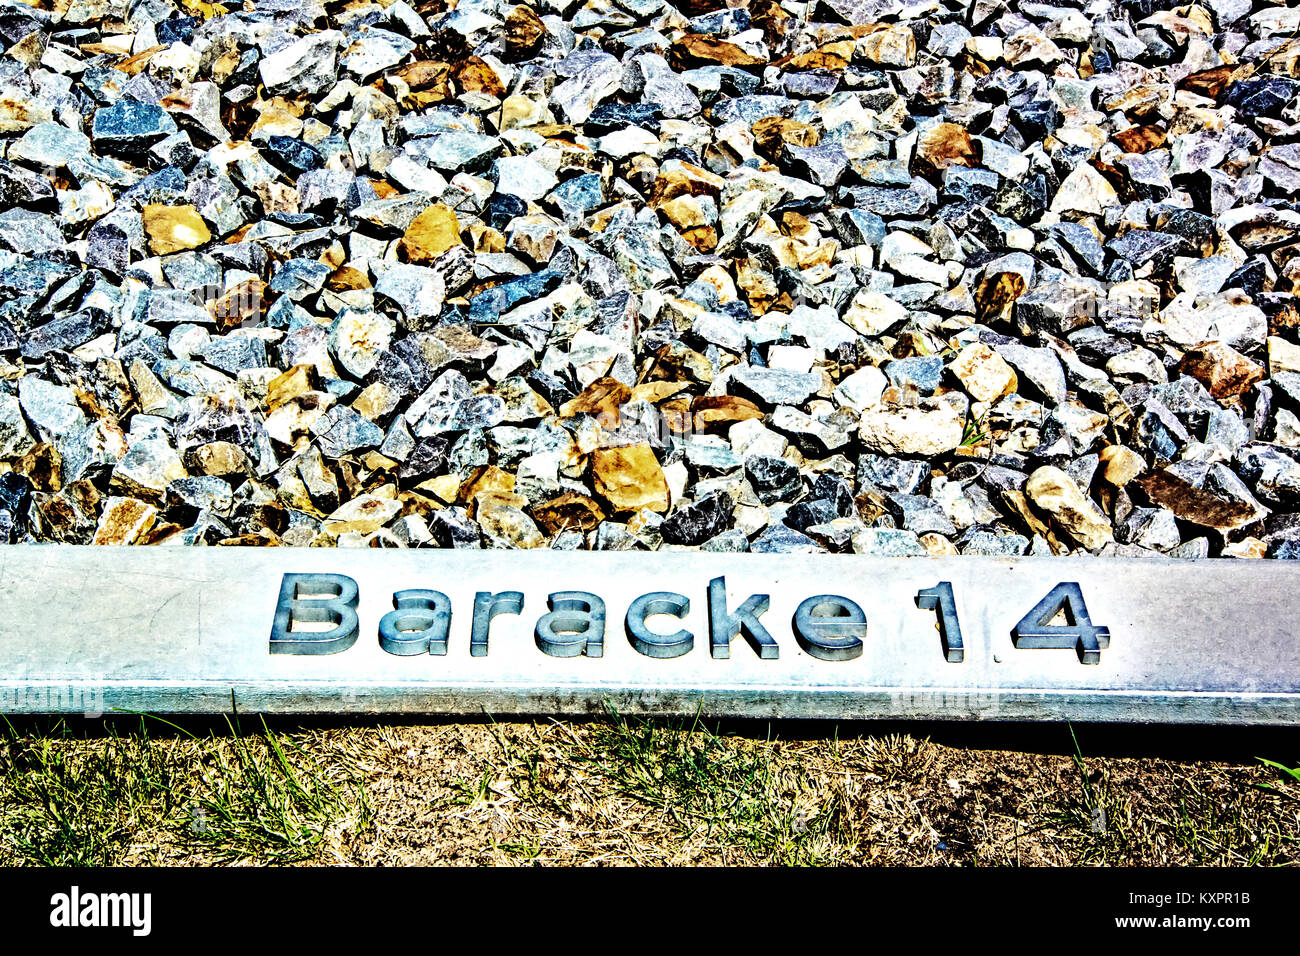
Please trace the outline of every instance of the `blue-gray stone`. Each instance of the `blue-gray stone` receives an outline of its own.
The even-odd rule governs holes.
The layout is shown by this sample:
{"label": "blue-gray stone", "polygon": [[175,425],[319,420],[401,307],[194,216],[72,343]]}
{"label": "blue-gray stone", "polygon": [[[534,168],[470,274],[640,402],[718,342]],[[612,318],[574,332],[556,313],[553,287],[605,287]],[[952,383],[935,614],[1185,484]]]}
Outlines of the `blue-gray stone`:
{"label": "blue-gray stone", "polygon": [[176,132],[178,128],[171,116],[159,106],[124,98],[112,105],[95,111],[92,126],[92,138],[97,149],[129,155],[143,155],[156,142]]}
{"label": "blue-gray stone", "polygon": [[944,367],[944,361],[939,356],[915,356],[889,362],[884,368],[885,375],[893,385],[899,387],[910,385],[915,386],[922,395],[931,395],[941,384]]}

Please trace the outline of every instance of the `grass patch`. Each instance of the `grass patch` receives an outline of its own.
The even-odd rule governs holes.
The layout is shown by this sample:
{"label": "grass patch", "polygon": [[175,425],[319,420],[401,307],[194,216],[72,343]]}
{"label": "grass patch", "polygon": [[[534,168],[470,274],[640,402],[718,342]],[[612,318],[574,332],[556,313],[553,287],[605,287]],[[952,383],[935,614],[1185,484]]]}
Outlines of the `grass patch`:
{"label": "grass patch", "polygon": [[825,862],[824,836],[829,820],[815,808],[800,805],[797,791],[788,784],[781,763],[772,760],[768,742],[726,738],[696,722],[630,722],[616,714],[595,728],[582,759],[623,795],[660,813],[662,821],[684,841],[699,841],[722,850],[737,850],[757,862],[803,864]]}
{"label": "grass patch", "polygon": [[117,722],[105,722],[102,734],[88,734],[60,720],[41,732],[20,735],[8,724],[0,757],[0,865],[93,866],[162,862],[177,857],[215,863],[256,860],[267,864],[319,860],[331,835],[365,826],[369,818],[364,791],[348,768],[335,761],[328,766],[296,741],[261,726],[251,734],[235,728],[201,737],[162,721],[166,736],[157,739],[144,718],[124,733]]}
{"label": "grass patch", "polygon": [[0,732],[0,864],[68,865],[254,863],[456,864],[1095,865],[1300,865],[1300,767],[1241,756],[1234,762],[1088,754],[1065,726],[1047,751],[984,750],[856,725],[802,739],[806,724],[738,725],[609,716],[598,720],[408,724],[281,730],[254,723],[194,732],[156,720],[29,724]]}
{"label": "grass patch", "polygon": [[[1287,787],[1251,779],[1256,773],[1245,767],[1226,767],[1213,774],[1198,773],[1186,765],[1165,761],[1151,761],[1159,770],[1136,782],[1125,763],[1085,759],[1071,728],[1078,789],[1067,793],[1055,810],[1044,817],[1044,828],[1054,829],[1072,859],[1081,864],[1229,866],[1292,865],[1300,862],[1300,817],[1287,806]],[[1289,773],[1283,766],[1262,761]]]}

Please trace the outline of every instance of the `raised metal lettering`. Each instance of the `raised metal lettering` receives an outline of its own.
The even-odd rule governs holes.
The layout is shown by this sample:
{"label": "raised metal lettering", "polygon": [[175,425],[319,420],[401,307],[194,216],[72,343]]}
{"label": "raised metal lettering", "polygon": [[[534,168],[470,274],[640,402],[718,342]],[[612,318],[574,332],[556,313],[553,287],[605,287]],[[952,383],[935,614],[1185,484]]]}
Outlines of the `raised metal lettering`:
{"label": "raised metal lettering", "polygon": [[492,620],[501,613],[520,614],[523,606],[523,593],[516,591],[497,592],[477,592],[475,596],[471,638],[471,656],[478,657],[487,656],[489,632]]}
{"label": "raised metal lettering", "polygon": [[862,654],[863,640],[868,632],[865,614],[855,602],[838,595],[821,594],[808,598],[801,603],[794,614],[792,624],[799,646],[807,653],[819,659],[829,661],[853,660]]}
{"label": "raised metal lettering", "polygon": [[595,594],[581,591],[566,591],[551,594],[548,598],[549,612],[538,620],[535,630],[535,641],[539,649],[552,656],[565,658],[585,655],[594,658],[603,657],[603,641],[606,619],[605,602]]}
{"label": "raised metal lettering", "polygon": [[659,614],[671,615],[680,619],[689,612],[690,604],[689,598],[678,593],[661,591],[644,594],[633,601],[626,614],[625,627],[630,643],[640,653],[651,658],[672,658],[684,655],[693,648],[694,638],[693,634],[683,629],[667,635],[650,632],[645,622],[648,617]]}
{"label": "raised metal lettering", "polygon": [[933,587],[919,591],[916,597],[918,607],[928,610],[937,610],[939,631],[946,660],[952,663],[961,663],[964,659],[964,647],[962,634],[955,607],[955,600],[951,583],[944,581]]}
{"label": "raised metal lettering", "polygon": [[[1107,627],[1092,625],[1078,582],[1062,582],[1057,585],[1016,625],[1012,632],[1013,644],[1018,648],[1075,648],[1081,663],[1091,665],[1100,664],[1100,651],[1110,645],[1110,633]],[[1064,626],[1048,624],[1057,614],[1063,612],[1067,622]]]}
{"label": "raised metal lettering", "polygon": [[395,592],[393,596],[394,610],[389,612],[381,619],[379,627],[379,644],[386,652],[400,656],[412,656],[426,653],[441,656],[447,654],[447,641],[452,612],[450,599],[439,591],[414,589]]}
{"label": "raised metal lettering", "polygon": [[[353,578],[333,573],[284,573],[270,638],[270,653],[304,655],[325,655],[338,653],[348,649],[355,643],[359,629],[355,608],[358,598],[358,586]],[[301,624],[333,624],[332,628],[315,630],[294,628]]]}
{"label": "raised metal lettering", "polygon": [[777,643],[757,619],[770,607],[770,596],[766,594],[753,594],[732,613],[728,613],[727,607],[725,578],[720,576],[710,581],[708,593],[710,620],[710,644],[712,657],[716,659],[726,659],[730,657],[730,644],[736,636],[743,633],[747,641],[761,659],[777,659],[780,653]]}

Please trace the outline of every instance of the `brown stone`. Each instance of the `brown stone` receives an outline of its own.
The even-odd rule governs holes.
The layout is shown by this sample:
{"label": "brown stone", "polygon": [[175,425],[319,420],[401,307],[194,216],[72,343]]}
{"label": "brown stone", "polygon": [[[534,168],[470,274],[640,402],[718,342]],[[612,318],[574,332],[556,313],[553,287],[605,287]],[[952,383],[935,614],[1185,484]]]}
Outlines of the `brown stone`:
{"label": "brown stone", "polygon": [[561,417],[570,418],[582,414],[597,416],[603,427],[610,428],[616,427],[619,419],[617,410],[631,398],[631,390],[629,386],[613,378],[603,377],[594,381],[575,397],[561,406],[560,413]]}
{"label": "brown stone", "polygon": [[266,405],[270,411],[301,395],[319,389],[319,379],[314,365],[302,364],[292,367],[269,382],[267,386]]}
{"label": "brown stone", "polygon": [[452,77],[462,92],[479,92],[490,96],[501,97],[505,92],[505,86],[495,71],[487,62],[476,56],[471,56],[457,63],[452,70]]}
{"label": "brown stone", "polygon": [[337,268],[326,280],[326,288],[334,292],[344,292],[368,289],[373,286],[365,272],[353,266],[344,265]]}
{"label": "brown stone", "polygon": [[449,63],[433,60],[421,60],[402,66],[388,75],[397,79],[412,92],[433,93],[440,94],[442,98],[451,94],[449,83],[452,67]]}
{"label": "brown stone", "polygon": [[703,252],[710,252],[716,247],[718,239],[716,227],[710,222],[699,197],[690,195],[680,195],[661,204],[658,209],[665,217],[693,247]]}
{"label": "brown stone", "polygon": [[47,106],[43,109],[25,96],[18,95],[0,94],[0,133],[20,132],[30,128],[38,123],[51,121],[52,116]]}
{"label": "brown stone", "polygon": [[631,391],[631,401],[645,401],[656,404],[681,392],[688,387],[687,383],[681,382],[659,381],[652,381],[639,384],[633,387]]}
{"label": "brown stone", "polygon": [[524,60],[529,59],[536,55],[547,33],[546,25],[531,8],[525,5],[515,7],[507,16],[504,23],[505,59],[509,61]]}
{"label": "brown stone", "polygon": [[1246,537],[1239,541],[1230,543],[1224,547],[1220,556],[1226,558],[1251,559],[1264,559],[1267,555],[1267,543],[1260,539],[1255,537]]}
{"label": "brown stone", "polygon": [[158,513],[155,507],[138,499],[126,497],[115,497],[109,499],[100,518],[96,531],[91,543],[97,545],[129,545],[137,543],[146,535],[156,522]]}
{"label": "brown stone", "polygon": [[854,45],[851,40],[843,40],[823,45],[809,52],[793,56],[784,64],[788,71],[824,70],[834,72],[842,71],[847,67],[852,57]]}
{"label": "brown stone", "polygon": [[658,165],[653,158],[645,154],[637,154],[625,159],[623,169],[623,177],[640,192],[644,193],[651,188],[658,173]]}
{"label": "brown stone", "polygon": [[679,343],[669,343],[656,350],[652,367],[648,377],[657,380],[683,381],[688,380],[704,385],[712,384],[714,374],[713,366],[707,357]]}
{"label": "brown stone", "polygon": [[[428,83],[423,89],[417,89],[407,86],[399,75],[389,74],[385,77],[384,84],[387,90],[405,109],[420,110],[439,103],[452,96],[451,73],[451,65],[443,62],[425,61],[429,69],[419,71],[416,75],[417,80]],[[422,66],[417,63],[410,66]]]}
{"label": "brown stone", "polygon": [[235,536],[218,541],[216,546],[231,547],[280,547],[282,542],[279,536],[269,529],[261,529],[260,531]]}
{"label": "brown stone", "polygon": [[410,223],[399,244],[399,254],[408,262],[415,264],[429,264],[448,250],[461,244],[459,221],[454,211],[442,203],[436,203],[423,211]]}
{"label": "brown stone", "polygon": [[941,122],[929,128],[918,137],[915,152],[917,171],[926,174],[940,171],[954,165],[971,166],[977,163],[977,150],[968,132],[961,126],[955,123]]}
{"label": "brown stone", "polygon": [[361,177],[360,180],[370,186],[374,191],[378,199],[390,199],[402,195],[402,190],[387,181],[380,179]]}
{"label": "brown stone", "polygon": [[1170,510],[1180,519],[1199,526],[1225,532],[1241,527],[1257,519],[1256,509],[1243,502],[1222,499],[1192,485],[1185,480],[1165,470],[1159,470],[1137,481],[1153,503]]}
{"label": "brown stone", "polygon": [[806,147],[818,145],[820,137],[815,127],[803,122],[778,116],[769,116],[758,120],[750,127],[755,141],[755,152],[776,163],[784,145]]}
{"label": "brown stone", "polygon": [[246,323],[253,324],[261,322],[270,304],[267,294],[267,284],[257,279],[250,279],[239,283],[208,304],[207,309],[215,324],[222,330],[238,327]]}
{"label": "brown stone", "polygon": [[606,516],[599,503],[590,497],[572,492],[567,492],[532,508],[532,516],[547,534],[554,535],[566,530],[590,531],[597,527]]}
{"label": "brown stone", "polygon": [[1187,75],[1176,83],[1177,89],[1186,90],[1211,99],[1217,99],[1226,88],[1233,76],[1234,67],[1229,66],[1223,66],[1200,71]]}
{"label": "brown stone", "polygon": [[1167,136],[1166,130],[1158,125],[1138,125],[1119,132],[1114,135],[1114,139],[1123,151],[1127,153],[1144,153],[1151,150],[1160,148],[1165,143]]}
{"label": "brown stone", "polygon": [[469,227],[472,249],[478,253],[497,253],[504,252],[506,247],[506,240],[504,235],[495,229],[478,222],[474,222]]}
{"label": "brown stone", "polygon": [[1295,331],[1300,328],[1300,311],[1293,303],[1287,303],[1275,313],[1269,316],[1269,336],[1277,336],[1285,332],[1290,332],[1294,338]]}
{"label": "brown stone", "polygon": [[144,229],[149,238],[151,251],[157,255],[164,255],[196,248],[209,242],[213,236],[193,205],[168,206],[159,204],[146,204],[143,210]]}
{"label": "brown stone", "polygon": [[667,429],[674,434],[688,434],[693,430],[692,402],[685,398],[679,398],[661,403],[658,407],[663,418]]}
{"label": "brown stone", "polygon": [[632,446],[596,449],[590,457],[595,491],[617,511],[625,511],[643,508],[662,513],[667,511],[669,506],[669,489],[666,477],[651,447],[647,443]]}
{"label": "brown stone", "polygon": [[61,474],[62,464],[62,457],[54,445],[47,443],[38,443],[13,463],[13,471],[27,478],[34,491],[47,492],[58,492],[62,486]]}
{"label": "brown stone", "polygon": [[31,514],[35,530],[42,540],[50,540],[74,543],[85,543],[90,540],[97,523],[95,517],[99,511],[102,495],[89,480],[81,479],[69,484],[58,493],[34,492]]}
{"label": "brown stone", "polygon": [[402,395],[384,382],[373,382],[360,392],[350,405],[354,411],[371,421],[381,422],[399,407]]}
{"label": "brown stone", "polygon": [[682,0],[674,5],[686,16],[692,18],[713,12],[726,9],[728,5],[726,0]]}
{"label": "brown stone", "polygon": [[1015,302],[1025,292],[1026,284],[1022,275],[1014,272],[1004,272],[985,277],[977,288],[974,298],[979,320],[983,323],[1004,322],[1009,318]]}
{"label": "brown stone", "polygon": [[786,294],[781,291],[771,273],[767,272],[757,260],[748,257],[735,260],[736,284],[747,302],[757,314],[763,314],[775,308],[779,299]]}
{"label": "brown stone", "polygon": [[728,426],[740,421],[763,418],[764,412],[754,403],[738,396],[723,395],[719,396],[697,396],[691,403],[695,431],[705,431],[710,425],[721,425]]}
{"label": "brown stone", "polygon": [[682,161],[670,161],[663,164],[653,185],[649,202],[651,208],[656,208],[672,199],[682,196],[711,196],[715,198],[720,196],[724,183],[722,178],[693,164]]}
{"label": "brown stone", "polygon": [[1223,342],[1210,342],[1189,350],[1179,364],[1179,370],[1201,382],[1216,399],[1245,393],[1257,382],[1265,377],[1265,369]]}
{"label": "brown stone", "polygon": [[138,539],[135,543],[142,546],[166,545],[183,543],[181,536],[186,530],[183,526],[172,522],[162,521],[156,521],[152,528]]}
{"label": "brown stone", "polygon": [[488,493],[513,494],[515,482],[514,475],[495,465],[477,467],[461,485],[459,491],[459,500],[472,503],[479,495]]}
{"label": "brown stone", "polygon": [[151,59],[158,53],[166,49],[166,45],[156,45],[131,56],[125,58],[114,64],[113,68],[128,75],[133,76],[145,69]]}
{"label": "brown stone", "polygon": [[682,71],[700,67],[720,65],[758,72],[768,64],[766,60],[748,53],[740,46],[708,35],[688,33],[676,40],[670,49],[670,63],[675,70]]}
{"label": "brown stone", "polygon": [[191,471],[206,475],[221,477],[234,476],[242,478],[251,472],[247,457],[242,448],[232,443],[221,441],[216,441],[189,449],[185,454],[185,464]]}
{"label": "brown stone", "polygon": [[[782,41],[789,31],[790,25],[794,20],[789,13],[782,9],[778,0],[750,0],[749,7],[752,26],[763,31],[765,40],[770,48],[776,48],[782,45]],[[694,16],[698,14],[687,13],[688,16]],[[718,10],[725,4],[719,3]],[[687,7],[680,7],[686,13]]]}

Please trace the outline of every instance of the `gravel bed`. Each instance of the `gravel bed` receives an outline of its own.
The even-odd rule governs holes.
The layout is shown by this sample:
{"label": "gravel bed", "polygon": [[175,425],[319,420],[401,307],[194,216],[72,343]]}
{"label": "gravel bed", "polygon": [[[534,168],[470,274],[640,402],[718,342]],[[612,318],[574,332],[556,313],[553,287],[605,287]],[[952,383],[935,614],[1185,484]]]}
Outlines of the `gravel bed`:
{"label": "gravel bed", "polygon": [[711,0],[371,3],[54,0],[55,10],[3,0],[0,28],[0,540],[74,543],[752,551],[797,553],[1300,557],[1300,129],[1300,8],[1248,0],[1041,2]]}

